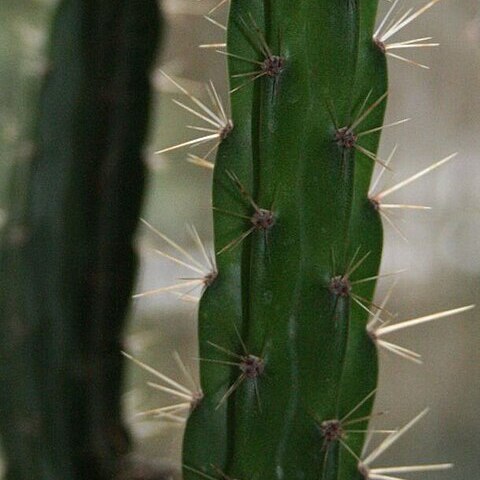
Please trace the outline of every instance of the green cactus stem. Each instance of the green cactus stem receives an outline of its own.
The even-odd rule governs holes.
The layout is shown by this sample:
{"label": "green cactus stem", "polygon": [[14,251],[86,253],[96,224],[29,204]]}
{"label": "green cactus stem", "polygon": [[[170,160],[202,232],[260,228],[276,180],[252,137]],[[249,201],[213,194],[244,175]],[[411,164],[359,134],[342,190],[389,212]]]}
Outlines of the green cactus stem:
{"label": "green cactus stem", "polygon": [[[130,448],[130,440],[121,418],[121,394],[123,363],[121,352],[122,333],[137,262],[132,247],[132,239],[137,223],[146,178],[141,150],[146,136],[150,94],[149,75],[155,56],[160,23],[157,3],[153,0],[64,0],[60,4],[54,21],[49,66],[41,97],[34,154],[28,172],[15,187],[1,251],[1,306],[2,338],[1,345],[2,411],[1,418],[2,442],[7,456],[8,480],[113,479]],[[26,196],[24,207],[19,208],[19,197]]]}
{"label": "green cactus stem", "polygon": [[[229,69],[231,117],[210,82],[211,108],[166,75],[188,98],[189,104],[175,103],[206,124],[192,127],[203,135],[160,150],[158,154],[211,142],[214,146],[202,157],[189,153],[189,161],[213,171],[214,230],[216,261],[210,260],[202,246],[213,275],[207,275],[192,257],[160,233],[160,237],[195,266],[165,253],[165,257],[203,276],[138,294],[136,298],[191,286],[202,287],[198,327],[201,390],[191,390],[138,361],[139,365],[163,379],[159,389],[183,399],[154,411],[163,415],[189,413],[183,445],[183,479],[238,480],[387,480],[398,474],[446,470],[452,467],[450,463],[375,468],[374,461],[427,414],[423,411],[398,431],[376,431],[368,428],[377,386],[379,347],[419,364],[421,355],[384,338],[391,333],[471,310],[471,305],[391,324],[385,307],[392,289],[379,305],[373,303],[375,285],[379,275],[383,238],[382,217],[395,227],[387,212],[390,208],[429,209],[420,205],[386,204],[383,199],[452,159],[453,154],[389,188],[378,191],[378,183],[397,149],[384,161],[377,154],[381,131],[409,120],[383,124],[387,96],[386,55],[423,68],[427,67],[394,51],[438,46],[427,37],[397,42],[393,37],[440,0],[432,0],[415,10],[397,11],[399,0],[394,0],[375,31],[377,0],[307,0],[302,2],[257,0],[221,0],[209,13],[230,2],[227,43],[202,44],[202,48],[226,48]],[[367,433],[387,435],[369,452]],[[378,178],[371,183],[375,163],[381,168]],[[209,157],[219,144],[215,164]]]}
{"label": "green cactus stem", "polygon": [[[231,0],[227,44],[233,129],[220,146],[214,170],[213,201],[218,277],[202,296],[199,315],[199,340],[203,399],[189,417],[184,444],[184,478],[194,480],[202,474],[246,480],[316,479],[361,480],[356,458],[361,456],[364,434],[346,434],[341,419],[355,409],[353,420],[370,416],[377,380],[377,349],[366,328],[375,282],[355,283],[378,274],[382,245],[381,218],[367,196],[374,163],[383,163],[376,155],[387,95],[386,56],[372,40],[377,0],[280,2]],[[366,430],[366,419],[355,424],[358,430]]]}

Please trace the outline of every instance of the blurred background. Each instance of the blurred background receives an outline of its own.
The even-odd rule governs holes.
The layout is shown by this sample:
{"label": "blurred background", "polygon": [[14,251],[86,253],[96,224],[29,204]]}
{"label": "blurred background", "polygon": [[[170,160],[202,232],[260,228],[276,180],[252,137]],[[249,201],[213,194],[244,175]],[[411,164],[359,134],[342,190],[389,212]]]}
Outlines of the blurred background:
{"label": "blurred background", "polygon": [[[383,175],[380,187],[388,187],[456,151],[459,157],[391,196],[391,202],[432,206],[432,211],[411,211],[391,217],[408,241],[387,224],[382,272],[404,269],[389,306],[401,320],[473,303],[480,304],[480,191],[478,184],[480,177],[480,5],[478,0],[442,1],[399,35],[403,39],[431,36],[442,45],[438,48],[413,51],[409,57],[432,67],[429,71],[390,58],[390,97],[386,122],[412,117],[412,121],[384,132],[380,154],[385,158],[398,143],[392,174]],[[389,412],[376,422],[382,428],[400,426],[428,406],[431,413],[382,459],[385,465],[452,462],[457,466],[453,471],[428,474],[428,478],[459,480],[478,478],[480,463],[480,335],[477,311],[397,333],[397,342],[422,354],[425,365],[419,366],[381,351],[381,375],[376,410]],[[192,138],[186,126],[192,118],[170,100],[182,98],[177,89],[163,79],[160,67],[204,100],[208,101],[203,84],[211,79],[226,100],[225,58],[213,49],[198,48],[199,44],[222,43],[225,30],[202,17],[218,2],[206,0],[171,0],[163,2],[168,25],[162,56],[152,79],[156,88],[150,138],[146,150],[150,172],[149,187],[143,215],[146,220],[201,260],[201,253],[185,227],[193,223],[210,249],[212,233],[210,195],[211,171],[185,162],[187,151],[181,150],[160,156],[154,151]],[[31,98],[38,91],[45,67],[45,48],[55,0],[1,0],[0,15],[0,226],[4,221],[3,199],[10,169],[19,152],[30,147],[26,139],[33,113]],[[196,305],[192,298],[165,293],[133,301],[126,349],[136,357],[171,377],[183,381],[174,357],[175,350],[196,375]],[[170,397],[145,385],[152,377],[132,363],[125,393],[126,417],[136,436],[139,450],[172,466],[179,465],[183,425],[178,422],[139,416],[140,412],[170,404]],[[138,247],[143,259],[136,290],[140,292],[173,284],[190,273],[154,252],[152,248],[174,253],[160,238],[144,227],[139,230]],[[388,279],[379,283],[377,297],[381,300],[392,283]],[[227,10],[224,5],[211,16],[224,25]],[[381,0],[381,10],[385,12],[390,3]],[[209,150],[207,146],[194,150],[199,155]],[[404,0],[415,7],[426,2]]]}

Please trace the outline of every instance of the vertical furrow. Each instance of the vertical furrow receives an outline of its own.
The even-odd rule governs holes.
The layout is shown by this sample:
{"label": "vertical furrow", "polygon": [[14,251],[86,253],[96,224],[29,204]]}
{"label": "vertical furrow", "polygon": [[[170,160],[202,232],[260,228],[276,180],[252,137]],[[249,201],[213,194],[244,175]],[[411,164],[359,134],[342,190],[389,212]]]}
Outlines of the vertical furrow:
{"label": "vertical furrow", "polygon": [[[213,466],[225,472],[233,454],[235,410],[235,393],[225,398],[229,389],[237,380],[240,373],[238,366],[225,364],[224,362],[239,363],[237,359],[224,351],[242,355],[242,348],[239,335],[243,335],[248,326],[247,321],[250,294],[249,287],[249,252],[250,236],[241,240],[251,227],[249,220],[251,213],[251,206],[241,189],[252,195],[254,190],[254,174],[253,165],[255,128],[258,121],[253,107],[256,85],[245,76],[236,77],[252,70],[260,57],[245,26],[250,19],[241,0],[232,0],[228,32],[229,53],[228,64],[231,77],[230,88],[240,88],[230,98],[233,129],[220,146],[214,171],[212,199],[214,220],[215,244],[216,260],[219,274],[212,286],[205,291],[200,302],[198,333],[199,342],[201,382],[204,398],[190,416],[187,426],[183,448],[184,479],[199,478],[192,468],[212,475]],[[249,1],[250,10],[259,23],[263,25],[263,0]],[[237,178],[241,186],[233,180]],[[212,343],[221,348],[215,348]]]}

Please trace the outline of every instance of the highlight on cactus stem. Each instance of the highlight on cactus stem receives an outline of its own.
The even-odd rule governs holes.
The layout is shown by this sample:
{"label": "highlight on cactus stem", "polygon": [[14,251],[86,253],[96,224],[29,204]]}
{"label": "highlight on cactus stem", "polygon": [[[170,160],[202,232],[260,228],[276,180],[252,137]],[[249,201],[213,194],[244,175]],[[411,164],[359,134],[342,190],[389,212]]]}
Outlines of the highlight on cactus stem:
{"label": "highlight on cactus stem", "polygon": [[[161,251],[157,253],[196,275],[163,288],[136,294],[136,298],[163,292],[176,292],[181,298],[191,293],[185,288],[198,288],[198,360],[201,388],[190,388],[135,361],[163,381],[155,387],[178,397],[180,402],[151,411],[156,415],[187,418],[183,446],[183,479],[270,480],[403,480],[404,473],[444,471],[452,467],[450,463],[376,467],[377,459],[425,416],[426,410],[400,429],[388,430],[371,427],[378,375],[378,354],[381,349],[419,365],[421,355],[390,340],[390,334],[464,313],[474,308],[472,304],[398,322],[386,307],[396,281],[379,304],[374,300],[376,283],[403,272],[380,273],[383,239],[383,220],[404,236],[393,221],[393,213],[404,210],[427,210],[431,207],[409,203],[386,203],[390,196],[452,160],[457,154],[449,155],[392,186],[379,188],[397,150],[396,145],[384,161],[377,152],[383,130],[406,123],[408,118],[385,124],[384,117],[388,95],[387,56],[422,67],[426,66],[392,52],[399,50],[436,47],[429,37],[393,42],[392,38],[440,1],[434,0],[417,9],[400,10],[400,0],[394,0],[385,17],[376,23],[377,0],[344,1],[310,0],[302,2],[254,0],[221,0],[205,13],[207,20],[226,32],[226,41],[215,45],[228,64],[229,114],[212,82],[209,86],[210,107],[165,74],[192,104],[174,102],[207,125],[189,127],[206,135],[158,151],[162,153],[212,142],[212,147],[204,157],[189,152],[188,160],[212,172],[212,197],[214,228],[214,254],[209,254],[195,232],[196,242],[206,262],[200,264],[190,253],[157,231],[160,237],[176,251],[176,256]],[[226,26],[211,16],[229,3],[229,14]],[[378,445],[367,453],[371,437],[380,438]],[[375,166],[380,172],[372,182]]]}

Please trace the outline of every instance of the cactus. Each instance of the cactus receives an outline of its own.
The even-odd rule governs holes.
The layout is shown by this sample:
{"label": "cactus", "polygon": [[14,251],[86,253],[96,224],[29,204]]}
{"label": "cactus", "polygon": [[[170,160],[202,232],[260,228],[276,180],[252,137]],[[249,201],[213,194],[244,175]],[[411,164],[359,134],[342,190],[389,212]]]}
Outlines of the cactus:
{"label": "cactus", "polygon": [[[452,468],[450,463],[393,467],[375,467],[376,459],[425,416],[426,410],[396,431],[373,431],[368,429],[377,387],[378,364],[377,350],[381,348],[419,364],[420,355],[385,338],[389,333],[465,312],[471,305],[388,325],[387,298],[378,306],[373,301],[383,244],[382,218],[395,228],[388,209],[399,208],[424,210],[428,206],[387,204],[383,199],[454,158],[453,154],[388,189],[377,193],[378,178],[370,188],[374,166],[387,171],[396,149],[385,161],[377,153],[381,132],[407,120],[384,124],[384,114],[388,95],[387,56],[423,68],[429,68],[396,52],[400,50],[438,46],[427,38],[396,42],[393,37],[439,1],[432,0],[417,10],[398,12],[399,0],[395,0],[375,31],[377,0],[309,0],[302,2],[249,0],[231,0],[224,56],[228,58],[231,115],[227,114],[212,83],[210,87],[214,106],[209,107],[167,75],[192,104],[176,103],[209,125],[194,128],[207,134],[162,150],[158,153],[214,142],[205,157],[189,154],[190,161],[213,170],[213,206],[216,259],[210,270],[184,286],[201,285],[198,334],[201,390],[194,392],[137,361],[170,385],[183,402],[156,411],[171,416],[189,410],[183,448],[183,475],[185,479],[270,480],[388,480],[401,473],[438,471]],[[378,447],[367,453],[367,433],[387,434]],[[181,288],[174,285],[137,295],[151,294]],[[219,145],[214,165],[209,157]],[[162,235],[176,250],[186,256],[179,247]],[[201,47],[223,48],[222,42]]]}
{"label": "cactus", "polygon": [[[385,55],[371,42],[376,10],[365,2],[346,2],[333,8],[330,2],[305,2],[302,7],[283,1],[271,6],[265,2],[231,2],[227,48],[232,91],[231,104],[234,129],[220,146],[215,166],[213,196],[216,247],[221,253],[217,258],[219,277],[201,298],[199,317],[201,376],[204,398],[189,418],[184,445],[184,478],[199,478],[195,470],[212,475],[211,464],[233,479],[360,478],[354,456],[341,448],[340,420],[359,403],[358,418],[369,416],[377,377],[376,349],[365,328],[369,305],[374,282],[355,285],[361,279],[377,276],[380,261],[382,238],[380,218],[366,196],[375,157],[380,132],[364,133],[382,126],[387,88]],[[348,447],[359,457],[363,435],[358,433]],[[358,423],[358,430],[366,430],[366,421]]]}
{"label": "cactus", "polygon": [[64,0],[59,6],[54,22],[48,73],[44,83],[35,138],[35,147],[28,174],[12,179],[12,198],[0,259],[2,273],[1,302],[2,339],[1,344],[2,412],[1,419],[2,441],[7,457],[7,480],[56,479],[113,479],[130,449],[130,440],[122,421],[120,408],[122,377],[121,336],[137,261],[132,249],[132,240],[141,204],[145,176],[141,150],[146,134],[150,94],[149,74],[155,55],[159,25],[158,6],[154,0]]}

